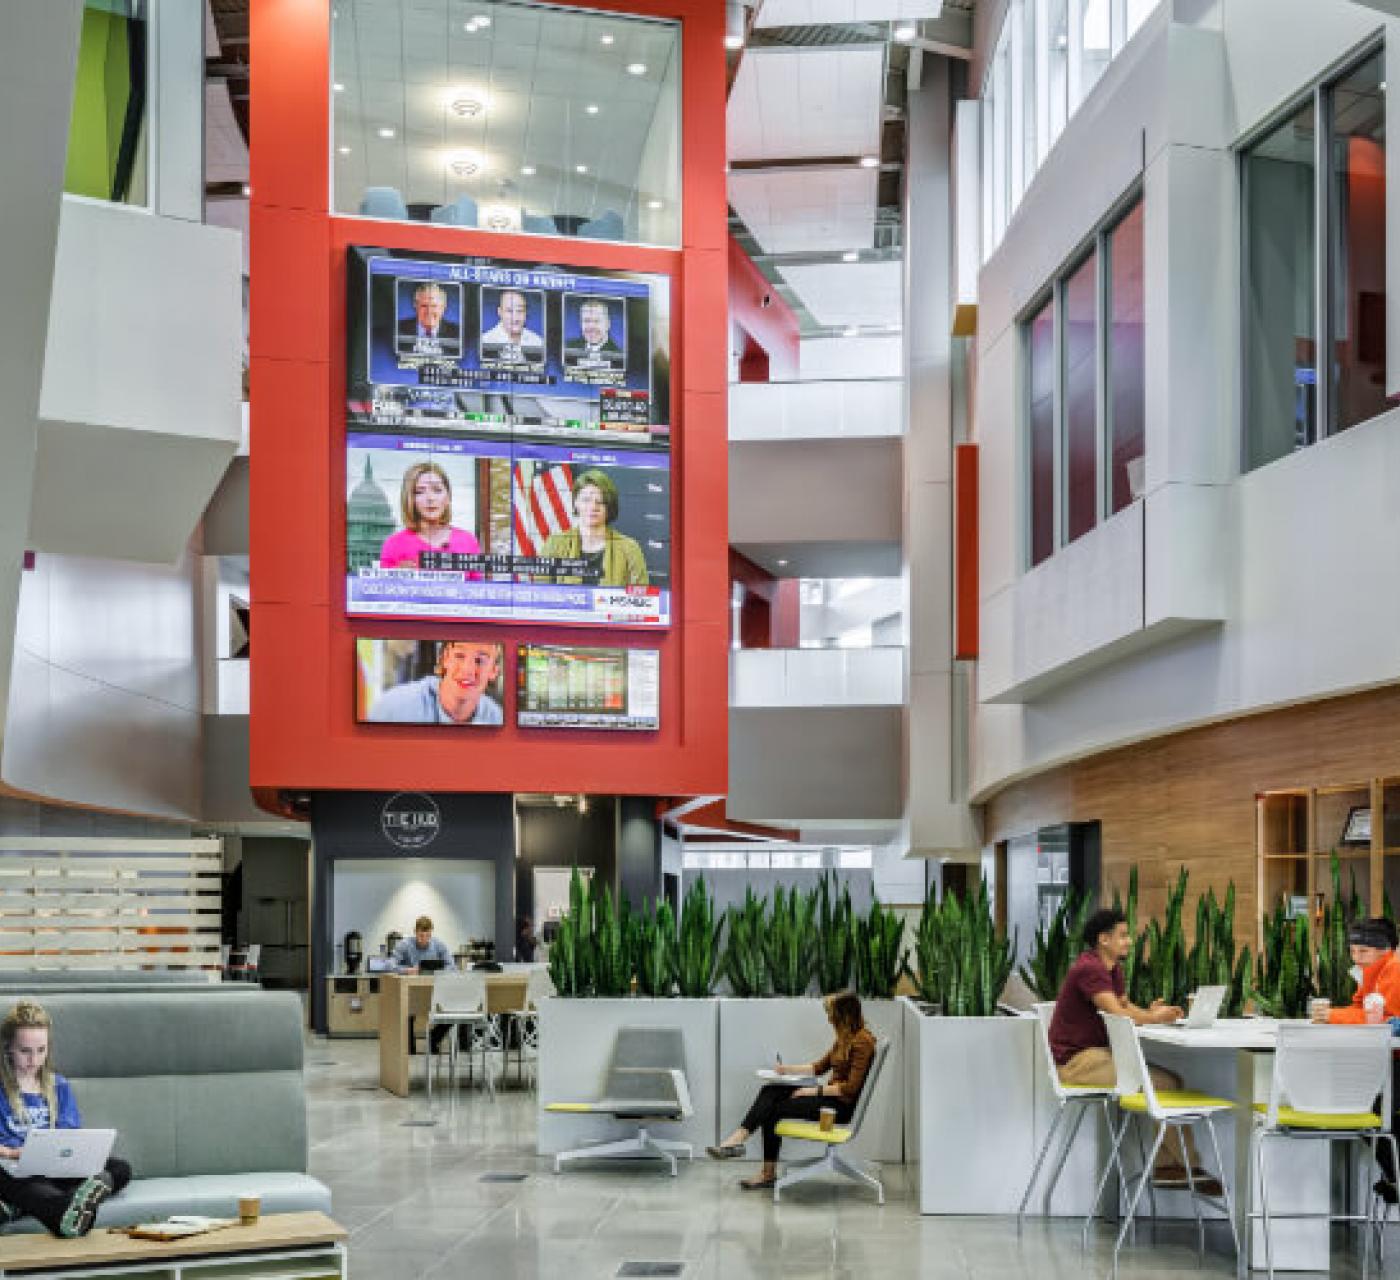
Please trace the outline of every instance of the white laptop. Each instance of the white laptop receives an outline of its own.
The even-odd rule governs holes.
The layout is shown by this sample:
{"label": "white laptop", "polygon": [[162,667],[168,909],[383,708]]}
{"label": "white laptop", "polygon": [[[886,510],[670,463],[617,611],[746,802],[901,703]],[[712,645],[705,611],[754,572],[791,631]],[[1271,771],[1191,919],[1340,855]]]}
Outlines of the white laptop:
{"label": "white laptop", "polygon": [[40,1176],[55,1179],[82,1179],[95,1175],[103,1169],[112,1149],[117,1131],[113,1129],[99,1129],[44,1128],[30,1130],[17,1160],[4,1160],[0,1165],[14,1177]]}
{"label": "white laptop", "polygon": [[1214,1026],[1229,989],[1225,985],[1203,986],[1195,993],[1188,1016],[1176,1024],[1189,1029],[1208,1029]]}

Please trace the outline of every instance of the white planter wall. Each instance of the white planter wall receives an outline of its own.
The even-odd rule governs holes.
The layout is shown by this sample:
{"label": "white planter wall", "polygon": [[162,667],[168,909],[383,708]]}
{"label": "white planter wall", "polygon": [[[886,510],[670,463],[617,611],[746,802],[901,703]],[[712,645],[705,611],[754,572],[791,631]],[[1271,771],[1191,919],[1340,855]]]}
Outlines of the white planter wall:
{"label": "white planter wall", "polygon": [[[819,998],[725,999],[719,1001],[719,1128],[726,1133],[739,1123],[762,1083],[754,1075],[759,1068],[772,1067],[777,1052],[789,1063],[810,1062],[820,1057],[831,1046],[833,1034]],[[864,1120],[861,1136],[845,1150],[862,1160],[898,1163],[904,1159],[903,1111],[905,1095],[902,1009],[897,1001],[862,1000],[862,1005],[869,1027],[877,1037],[891,1042],[883,1073]],[[784,1140],[782,1154],[785,1160],[799,1160],[821,1154],[821,1144]],[[750,1154],[756,1161],[761,1152],[756,1138],[750,1143]]]}
{"label": "white planter wall", "polygon": [[601,1116],[548,1113],[546,1103],[596,1101],[602,1097],[616,1032],[624,1026],[679,1027],[684,1037],[685,1067],[695,1113],[684,1125],[656,1124],[656,1136],[693,1143],[698,1148],[717,1141],[718,1001],[679,999],[577,999],[550,998],[541,1003],[540,1016],[537,1153],[545,1155],[635,1134],[636,1125]]}

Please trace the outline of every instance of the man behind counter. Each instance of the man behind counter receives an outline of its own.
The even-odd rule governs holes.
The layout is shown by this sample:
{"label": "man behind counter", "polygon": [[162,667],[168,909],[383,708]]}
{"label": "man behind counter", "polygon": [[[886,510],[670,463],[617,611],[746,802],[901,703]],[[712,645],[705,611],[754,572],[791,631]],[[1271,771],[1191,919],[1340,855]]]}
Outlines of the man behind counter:
{"label": "man behind counter", "polygon": [[[416,973],[426,960],[431,962],[430,969],[454,972],[455,967],[451,954],[445,943],[433,936],[433,923],[430,917],[423,915],[416,920],[413,937],[402,939],[396,946],[393,957],[396,968],[402,973]],[[430,1051],[435,1054],[452,1028],[444,1024],[433,1029],[430,1036]],[[409,1045],[414,1045],[415,1030],[410,1016]]]}

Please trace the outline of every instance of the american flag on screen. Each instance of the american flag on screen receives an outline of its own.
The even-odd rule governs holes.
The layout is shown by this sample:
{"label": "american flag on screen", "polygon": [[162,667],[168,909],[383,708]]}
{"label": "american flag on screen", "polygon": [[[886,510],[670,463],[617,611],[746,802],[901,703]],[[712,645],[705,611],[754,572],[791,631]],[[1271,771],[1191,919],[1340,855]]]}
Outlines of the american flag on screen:
{"label": "american flag on screen", "polygon": [[568,530],[572,524],[571,490],[573,477],[569,465],[550,465],[532,461],[517,462],[513,472],[512,513],[516,554],[525,558],[539,555],[549,535]]}

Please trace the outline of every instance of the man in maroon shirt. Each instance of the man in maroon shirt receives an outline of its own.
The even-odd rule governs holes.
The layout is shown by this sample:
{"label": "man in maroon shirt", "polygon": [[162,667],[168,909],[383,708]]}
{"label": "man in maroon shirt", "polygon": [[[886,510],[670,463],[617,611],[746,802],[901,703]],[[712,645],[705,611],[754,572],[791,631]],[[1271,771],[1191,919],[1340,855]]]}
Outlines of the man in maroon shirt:
{"label": "man in maroon shirt", "polygon": [[[1082,934],[1085,949],[1072,964],[1061,987],[1049,1031],[1051,1050],[1059,1077],[1065,1085],[1112,1086],[1117,1080],[1102,1012],[1125,1015],[1138,1025],[1170,1023],[1183,1018],[1183,1011],[1156,998],[1146,1010],[1127,1000],[1122,963],[1134,945],[1122,912],[1106,907],[1091,915]],[[1188,1181],[1179,1150],[1169,1151],[1165,1142],[1159,1150],[1153,1180],[1158,1187],[1187,1188]],[[1220,1194],[1218,1181],[1200,1168],[1188,1133],[1188,1148],[1197,1190],[1207,1195]],[[1154,1089],[1176,1091],[1182,1088],[1180,1077],[1160,1067],[1148,1066]]]}

